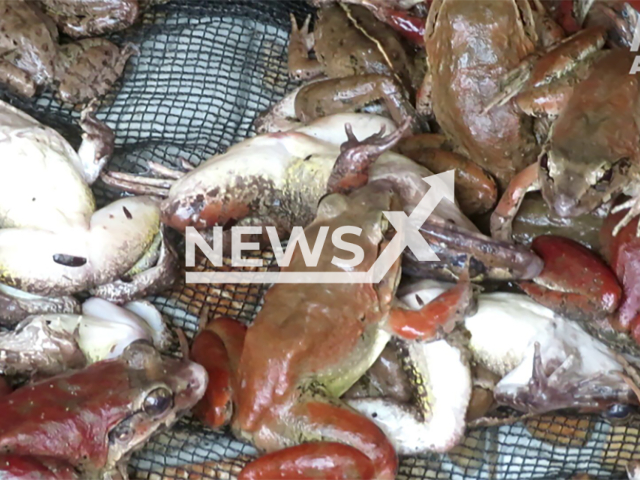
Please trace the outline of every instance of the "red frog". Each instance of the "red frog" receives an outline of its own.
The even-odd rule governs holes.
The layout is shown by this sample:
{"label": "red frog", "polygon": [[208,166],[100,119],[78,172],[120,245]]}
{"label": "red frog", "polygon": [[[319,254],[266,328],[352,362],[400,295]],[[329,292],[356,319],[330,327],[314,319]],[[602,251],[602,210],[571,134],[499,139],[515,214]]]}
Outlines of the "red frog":
{"label": "red frog", "polygon": [[[246,332],[228,319],[215,319],[195,340],[191,357],[200,363],[212,358],[226,359],[229,369],[221,368],[219,362],[212,366],[228,380],[217,386],[220,395],[209,392],[212,398],[233,399],[233,406],[216,401],[198,411],[214,427],[230,419],[235,435],[251,442],[266,455],[248,465],[240,475],[239,479],[308,478],[369,478],[395,479],[397,464],[396,453],[390,441],[373,422],[348,407],[339,399],[374,363],[393,335],[416,342],[434,339],[442,332],[449,332],[467,312],[473,297],[470,282],[462,281],[418,311],[407,310],[394,296],[400,277],[400,262],[398,258],[380,283],[345,283],[341,284],[311,283],[277,284],[267,292],[263,308]],[[338,272],[342,275],[368,271],[389,246],[389,227],[382,211],[394,210],[396,198],[389,186],[372,183],[349,195],[331,194],[321,201],[316,219],[304,230],[310,245],[322,236],[339,237],[338,229],[349,225],[361,233],[349,234],[349,242],[363,250],[361,261],[353,266],[353,250],[344,250],[327,241],[322,248],[316,267],[307,267],[299,249],[295,250],[290,265],[283,270],[290,272]]]}
{"label": "red frog", "polygon": [[21,388],[0,398],[0,478],[58,480],[91,479],[128,479],[126,465],[131,452],[139,448],[158,430],[171,425],[203,396],[207,382],[207,373],[201,366],[189,361],[161,357],[153,347],[144,343],[134,343],[129,346],[119,358],[96,363],[80,371],[71,372]]}

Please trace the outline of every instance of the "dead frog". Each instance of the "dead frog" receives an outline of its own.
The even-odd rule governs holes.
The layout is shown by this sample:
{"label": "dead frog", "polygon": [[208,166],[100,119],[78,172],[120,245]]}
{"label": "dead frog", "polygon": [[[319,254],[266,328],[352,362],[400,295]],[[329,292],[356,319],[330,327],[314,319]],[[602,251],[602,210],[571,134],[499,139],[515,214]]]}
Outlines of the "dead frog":
{"label": "dead frog", "polygon": [[[260,131],[273,131],[272,125],[283,117],[294,118],[303,123],[307,123],[317,118],[337,113],[367,109],[380,102],[388,114],[399,124],[406,118],[414,115],[413,100],[421,79],[424,74],[411,52],[397,33],[390,27],[380,22],[367,8],[339,3],[319,9],[314,32],[309,32],[310,16],[300,29],[293,15],[288,60],[290,76],[297,80],[313,80],[309,84],[302,86],[278,104],[260,120],[258,127]],[[315,58],[310,58],[310,51],[315,52]]]}
{"label": "dead frog", "polygon": [[73,104],[81,104],[107,93],[122,74],[127,61],[138,50],[130,43],[121,48],[107,40],[98,38],[80,40],[76,42],[63,45],[58,44],[58,33],[55,23],[32,3],[24,1],[3,2],[0,8],[0,83],[6,84],[10,89],[23,96],[32,97],[40,87],[45,87],[54,91],[61,101]]}

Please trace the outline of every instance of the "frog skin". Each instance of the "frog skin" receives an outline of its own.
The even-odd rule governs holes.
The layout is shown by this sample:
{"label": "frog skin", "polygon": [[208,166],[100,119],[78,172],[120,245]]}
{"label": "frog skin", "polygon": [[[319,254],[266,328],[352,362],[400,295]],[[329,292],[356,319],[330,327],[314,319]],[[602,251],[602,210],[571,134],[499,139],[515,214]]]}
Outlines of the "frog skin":
{"label": "frog skin", "polygon": [[[245,468],[239,478],[268,478],[279,467],[290,479],[352,471],[353,478],[395,478],[397,459],[393,446],[376,425],[347,407],[338,399],[372,366],[393,334],[419,344],[446,335],[472,305],[473,292],[468,281],[464,281],[418,311],[410,311],[395,303],[395,292],[400,274],[400,258],[378,284],[277,284],[265,295],[265,304],[241,342],[241,354],[238,360],[229,359],[229,365],[238,364],[228,386],[233,390],[232,429],[238,437],[250,441],[267,454]],[[300,251],[296,250],[285,272],[329,271],[346,273],[368,271],[388,243],[385,239],[387,228],[382,212],[394,207],[393,191],[369,184],[348,196],[340,194],[329,195],[321,202],[316,220],[305,229],[305,234],[312,242],[326,226],[330,235],[340,226],[355,225],[363,230],[352,242],[363,248],[364,258],[358,265],[347,265],[344,250],[327,243],[323,247],[316,267],[307,267]],[[464,430],[464,413],[460,413],[458,427],[447,440],[435,432],[423,440],[423,448],[442,451],[453,446]],[[465,395],[465,406],[470,396],[471,378],[467,368]],[[226,335],[207,328],[206,333],[225,343]],[[327,456],[336,462],[321,462],[319,468],[308,461]],[[227,352],[232,358],[237,350],[237,342]]]}
{"label": "frog skin", "polygon": [[[610,202],[623,193],[632,197],[629,201],[615,207],[615,212],[629,209],[614,230],[614,236],[640,212],[638,183],[640,131],[636,128],[640,95],[640,76],[630,74],[635,55],[622,49],[605,51],[597,51],[583,60],[589,65],[587,77],[562,95],[560,113],[553,125],[538,162],[522,172],[515,178],[501,199],[491,219],[493,237],[508,241],[511,236],[511,222],[527,192],[541,189],[544,201],[561,217],[574,217],[588,213]],[[590,33],[585,30],[574,37],[574,43],[579,43],[581,33],[588,44]],[[604,40],[604,30],[599,30],[600,38]],[[550,56],[563,57],[552,51]],[[600,42],[590,48],[600,46]]]}
{"label": "frog skin", "polygon": [[122,74],[127,61],[137,50],[133,45],[128,44],[121,48],[104,39],[85,39],[59,46],[57,29],[52,20],[40,10],[36,4],[23,0],[4,2],[0,19],[0,81],[19,94],[28,97],[33,96],[39,87],[44,86],[53,90],[61,101],[76,104],[83,104],[107,93]]}
{"label": "frog skin", "polygon": [[[288,60],[290,76],[297,80],[311,80],[311,82],[296,90],[260,118],[256,125],[259,132],[273,131],[273,126],[282,123],[291,125],[297,122],[307,123],[319,117],[344,112],[369,111],[376,102],[380,102],[387,114],[399,124],[409,117],[416,117],[412,100],[419,85],[420,71],[419,62],[415,60],[398,35],[390,27],[379,21],[365,8],[338,3],[319,10],[314,32],[309,32],[310,16],[300,29],[293,15]],[[413,125],[417,132],[420,128],[420,122],[417,118]],[[310,50],[315,51],[317,59],[309,59]],[[293,111],[283,107],[290,103]]]}
{"label": "frog skin", "polygon": [[137,0],[38,0],[47,15],[53,19],[63,33],[74,38],[96,36],[122,30],[129,27],[137,20],[140,10]]}
{"label": "frog skin", "polygon": [[153,345],[160,351],[166,351],[171,343],[171,336],[162,316],[150,302],[146,301],[131,302],[121,307],[99,298],[91,298],[82,305],[82,315],[64,314],[50,314],[30,316],[21,322],[12,330],[0,332],[0,374],[40,379],[59,374],[71,369],[77,369],[102,360],[115,358],[122,354],[126,347],[136,341],[146,341]]}
{"label": "frog skin", "polygon": [[[275,226],[281,238],[288,236],[293,228],[307,225],[315,216],[319,200],[343,182],[353,188],[352,181],[393,184],[404,205],[405,212],[409,214],[429,190],[423,178],[433,174],[430,170],[402,155],[388,150],[397,142],[409,126],[406,122],[399,130],[392,121],[384,117],[366,114],[340,114],[322,118],[290,131],[256,136],[231,147],[227,152],[213,157],[186,173],[150,166],[161,178],[150,178],[117,172],[107,172],[101,178],[109,185],[131,193],[164,197],[162,208],[164,223],[181,232],[191,227],[205,234],[210,227],[230,224]],[[509,247],[503,242],[496,243],[481,234],[470,220],[464,216],[455,202],[441,201],[430,218],[439,218],[459,228],[454,237],[450,228],[443,231],[433,224],[430,232],[423,231],[430,243],[440,245],[443,262],[417,262],[418,275],[424,275],[425,268],[433,273],[435,268],[448,279],[460,274],[465,264],[471,264],[471,278],[531,278],[539,272],[542,264],[525,249]],[[381,135],[382,127],[389,135]],[[404,258],[415,264],[408,255]]]}
{"label": "frog skin", "polygon": [[142,447],[149,437],[159,430],[170,426],[203,396],[207,382],[207,373],[201,366],[189,361],[162,357],[148,344],[134,343],[118,358],[96,363],[82,370],[68,373],[21,388],[1,398],[0,404],[3,414],[0,420],[0,476],[12,478],[40,478],[49,480],[58,479],[128,479],[126,465],[131,452]]}
{"label": "frog skin", "polygon": [[0,289],[0,321],[4,324],[13,324],[30,314],[76,312],[78,305],[71,297],[83,291],[97,289],[96,294],[121,304],[168,287],[177,274],[177,262],[175,253],[164,237],[160,222],[160,211],[156,201],[150,197],[123,198],[95,212],[95,199],[89,186],[97,177],[111,155],[114,142],[113,132],[95,117],[93,105],[83,111],[80,124],[83,130],[83,142],[77,153],[57,131],[41,124],[23,112],[5,103],[0,103],[0,149],[2,156],[0,163],[0,282],[5,285]]}

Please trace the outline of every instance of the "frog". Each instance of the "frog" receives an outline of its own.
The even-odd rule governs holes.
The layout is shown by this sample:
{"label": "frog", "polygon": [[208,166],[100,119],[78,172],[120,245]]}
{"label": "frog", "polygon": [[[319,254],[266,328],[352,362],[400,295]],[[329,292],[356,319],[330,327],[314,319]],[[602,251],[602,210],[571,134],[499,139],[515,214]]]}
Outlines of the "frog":
{"label": "frog", "polygon": [[73,38],[97,36],[122,30],[131,26],[137,19],[140,13],[140,6],[137,0],[92,0],[88,1],[68,0],[37,0],[47,15],[53,20],[63,33]]}
{"label": "frog", "polygon": [[0,420],[0,476],[6,477],[57,479],[128,479],[127,465],[130,454],[144,445],[151,435],[170,426],[191,408],[203,396],[207,383],[207,374],[203,367],[186,359],[163,357],[149,344],[138,342],[132,344],[117,358],[98,362],[78,371],[71,371],[52,378],[24,386],[0,398],[3,414]]}
{"label": "frog", "polygon": [[[599,26],[592,32],[585,30],[577,34],[573,41],[585,42],[589,47],[583,55],[583,77],[561,93],[558,102],[557,115],[537,162],[518,174],[503,195],[491,218],[491,230],[494,238],[511,242],[512,222],[525,195],[529,192],[539,190],[550,209],[560,217],[571,218],[590,213],[600,208],[608,209],[613,201],[622,194],[631,196],[626,202],[615,206],[613,213],[625,210],[625,214],[613,231],[614,237],[640,213],[639,191],[639,151],[640,131],[637,127],[637,112],[640,95],[640,77],[636,74],[630,74],[635,55],[623,49],[597,50],[605,41],[605,31]],[[554,55],[562,65],[567,55],[558,55],[559,51],[553,51],[540,62],[551,63],[550,56]]]}
{"label": "frog", "polygon": [[[349,474],[351,478],[396,478],[397,458],[394,446],[375,423],[345,405],[339,398],[373,365],[393,335],[415,343],[415,348],[422,348],[423,342],[444,338],[473,306],[474,291],[467,277],[416,312],[408,310],[396,299],[395,294],[401,273],[401,260],[399,256],[379,283],[310,283],[276,284],[266,293],[263,307],[242,338],[234,340],[228,327],[218,335],[214,327],[205,331],[226,349],[232,374],[222,390],[232,389],[231,429],[238,438],[249,441],[266,455],[246,466],[238,478],[273,478],[276,471],[288,478],[305,478]],[[326,196],[320,204],[316,218],[305,230],[305,237],[314,242],[325,228],[329,237],[342,226],[355,226],[360,232],[350,236],[350,241],[362,249],[363,257],[357,264],[344,257],[347,251],[326,242],[316,265],[308,267],[298,248],[284,272],[331,272],[344,274],[369,271],[381,254],[392,243],[390,226],[382,212],[397,208],[395,194],[387,185],[365,185],[349,194],[337,193]],[[466,406],[462,406],[452,437],[446,437],[428,429],[432,435],[423,439],[422,448],[444,451],[463,435]],[[469,372],[461,377],[466,384],[461,395],[467,403],[471,394],[471,379]],[[209,418],[228,419],[227,415],[218,414]]]}
{"label": "frog", "polygon": [[114,83],[122,74],[129,58],[137,52],[137,48],[132,44],[126,44],[121,48],[106,39],[84,39],[63,45],[59,44],[58,30],[52,19],[43,13],[35,3],[24,1],[4,2],[0,19],[0,81],[8,86],[10,90],[24,97],[33,97],[41,86],[53,90],[60,100],[72,104],[85,104],[97,97],[102,96],[110,91]]}
{"label": "frog", "polygon": [[[412,101],[419,83],[421,66],[394,30],[378,20],[366,8],[338,3],[319,9],[314,31],[310,32],[310,16],[300,28],[295,17],[291,15],[292,29],[289,43],[288,62],[290,77],[296,80],[310,80],[311,82],[296,90],[259,119],[258,130],[263,132],[285,115],[283,105],[292,103],[295,111],[285,114],[303,123],[308,123],[317,118],[335,113],[359,111],[380,101],[388,114],[400,125],[408,117],[416,118]],[[418,132],[421,127],[417,118],[414,127]],[[315,59],[308,58],[311,50],[315,51]]]}
{"label": "frog", "polygon": [[91,188],[113,152],[115,137],[113,131],[96,117],[96,104],[92,103],[82,111],[80,121],[83,139],[77,152],[58,131],[42,124],[24,112],[4,102],[0,102],[0,151],[4,152],[0,166],[0,283],[4,285],[0,290],[0,324],[14,325],[28,315],[43,313],[77,313],[77,303],[70,298],[84,291],[93,291],[94,295],[119,303],[125,303],[171,286],[177,274],[177,255],[163,233],[158,202],[150,197],[121,198],[97,211]]}
{"label": "frog", "polygon": [[[214,156],[187,172],[175,171],[149,164],[150,169],[163,178],[152,178],[120,172],[103,172],[101,179],[110,186],[130,193],[163,197],[162,209],[163,223],[186,235],[192,232],[208,235],[211,227],[230,225],[275,226],[279,236],[284,239],[297,227],[308,225],[315,217],[318,203],[324,195],[344,185],[354,186],[382,182],[392,184],[402,199],[405,211],[408,215],[428,192],[428,184],[422,179],[434,174],[431,169],[393,150],[412,126],[407,120],[399,127],[388,117],[361,113],[343,113],[320,118],[290,131],[258,135],[233,146],[223,154]],[[437,249],[442,262],[421,262],[408,252],[404,257],[406,272],[418,276],[433,275],[450,279],[460,274],[465,264],[469,262],[472,278],[502,279],[532,278],[541,267],[540,261],[525,248],[510,243],[494,241],[480,232],[471,220],[464,215],[456,203],[446,199],[439,203],[430,219],[438,217],[449,225],[446,229],[433,225],[421,232]],[[406,143],[401,149],[409,154],[412,147]],[[437,173],[446,176],[454,170]],[[456,183],[456,191],[465,184]]]}

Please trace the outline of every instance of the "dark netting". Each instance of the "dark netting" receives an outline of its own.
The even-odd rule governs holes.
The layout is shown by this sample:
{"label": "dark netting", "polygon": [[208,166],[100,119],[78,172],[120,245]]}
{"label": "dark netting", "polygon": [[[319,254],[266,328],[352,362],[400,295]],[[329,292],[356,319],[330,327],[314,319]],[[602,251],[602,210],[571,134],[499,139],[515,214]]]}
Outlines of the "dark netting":
{"label": "dark netting", "polygon": [[[147,159],[178,168],[182,157],[196,164],[253,134],[252,124],[258,113],[266,109],[293,87],[287,76],[286,51],[289,29],[289,11],[301,19],[310,11],[303,1],[174,0],[170,3],[153,7],[144,14],[141,24],[113,38],[117,42],[132,41],[140,47],[140,54],[130,61],[124,79],[104,102],[99,114],[117,133],[117,150],[110,169],[142,172]],[[596,419],[551,416],[509,426],[472,430],[462,444],[445,456],[431,455],[403,459],[399,479],[559,479],[586,472],[598,478],[626,478],[623,467],[631,459],[640,460],[640,424],[614,426]],[[131,461],[131,478],[150,479],[231,479],[255,452],[252,447],[234,439],[226,432],[214,432],[188,417],[169,431],[155,436]],[[250,323],[259,308],[265,288],[259,285],[186,285],[180,282],[169,294],[152,298],[160,310],[190,337],[196,332],[200,313],[207,305],[211,314],[226,314]],[[23,101],[0,90],[0,96],[78,142],[77,112],[60,105],[47,93],[34,101]],[[99,184],[95,190],[101,204],[118,195]]]}

